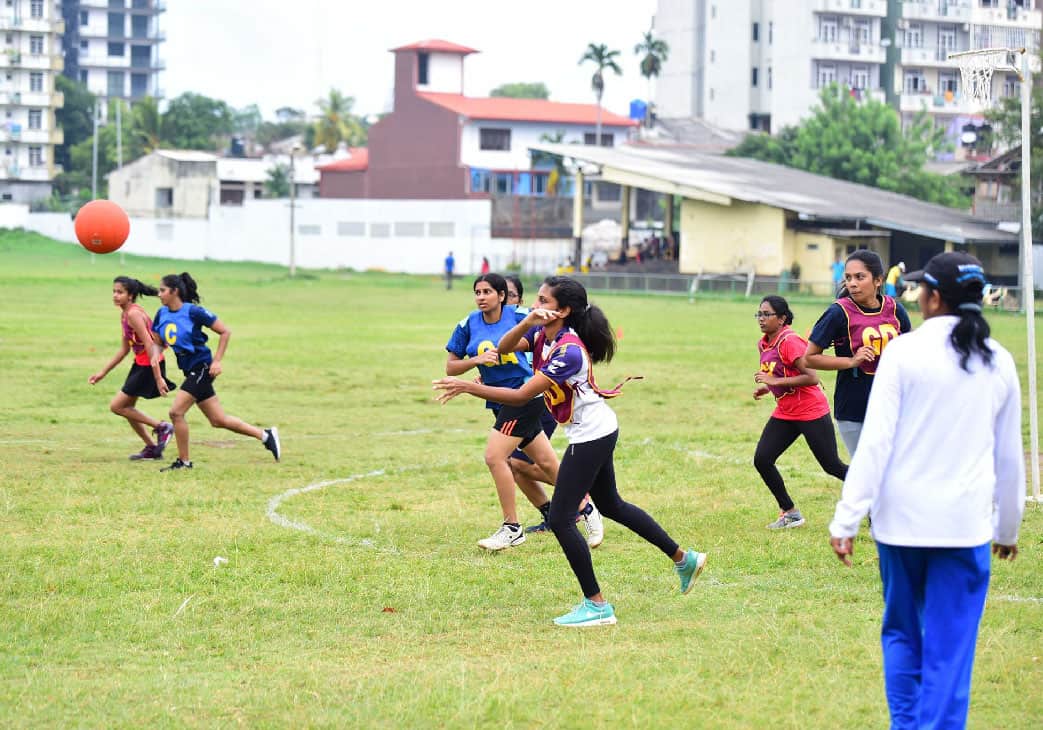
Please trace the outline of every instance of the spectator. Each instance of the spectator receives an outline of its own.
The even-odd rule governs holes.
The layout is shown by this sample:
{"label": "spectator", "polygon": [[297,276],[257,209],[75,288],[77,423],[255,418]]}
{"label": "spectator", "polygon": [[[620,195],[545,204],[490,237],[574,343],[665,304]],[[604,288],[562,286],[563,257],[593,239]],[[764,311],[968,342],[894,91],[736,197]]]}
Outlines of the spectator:
{"label": "spectator", "polygon": [[832,273],[833,289],[834,296],[839,291],[844,280],[845,264],[842,257],[838,256],[836,260],[832,265],[831,269]]}
{"label": "spectator", "polygon": [[482,261],[480,272],[481,275],[485,275],[489,273],[491,268],[488,258],[483,256]]}
{"label": "spectator", "polygon": [[898,292],[899,288],[904,288],[904,284],[902,277],[906,269],[904,261],[900,261],[899,263],[892,267],[888,272],[885,282],[885,294],[892,297],[896,297]]}
{"label": "spectator", "polygon": [[455,261],[452,250],[450,251],[444,261],[444,268],[446,280],[446,287],[448,291],[452,288],[453,275],[455,266]]}

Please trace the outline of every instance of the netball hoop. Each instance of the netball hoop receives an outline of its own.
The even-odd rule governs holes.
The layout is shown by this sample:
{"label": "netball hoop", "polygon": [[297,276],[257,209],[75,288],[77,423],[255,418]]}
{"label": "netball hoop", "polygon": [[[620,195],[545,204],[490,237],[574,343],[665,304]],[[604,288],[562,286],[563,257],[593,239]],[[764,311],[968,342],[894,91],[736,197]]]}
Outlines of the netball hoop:
{"label": "netball hoop", "polygon": [[[983,106],[989,106],[992,101],[993,74],[997,71],[1016,74],[1020,84],[1021,118],[1021,200],[1022,204],[1019,282],[1021,304],[1027,321],[1028,406],[1030,422],[1030,445],[1029,452],[1032,492],[1030,502],[1043,503],[1040,493],[1040,479],[1036,369],[1035,322],[1034,302],[1035,296],[1030,190],[1030,153],[1031,75],[1028,55],[1025,48],[999,48],[981,49],[949,54],[948,58],[960,66],[964,93]],[[1020,64],[1016,63],[1020,55]]]}

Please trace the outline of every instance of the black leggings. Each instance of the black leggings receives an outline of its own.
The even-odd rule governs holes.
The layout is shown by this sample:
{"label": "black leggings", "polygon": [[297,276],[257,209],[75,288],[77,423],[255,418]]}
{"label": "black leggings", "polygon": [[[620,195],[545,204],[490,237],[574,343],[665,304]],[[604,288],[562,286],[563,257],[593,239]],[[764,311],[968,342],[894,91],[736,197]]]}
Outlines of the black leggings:
{"label": "black leggings", "polygon": [[584,496],[588,493],[602,515],[623,525],[657,547],[672,559],[679,547],[651,516],[639,508],[622,500],[616,488],[613,461],[613,453],[619,435],[618,431],[594,441],[568,445],[561,461],[550,507],[549,523],[586,597],[597,595],[600,591],[593,569],[589,547],[576,526],[575,517]]}
{"label": "black leggings", "polygon": [[786,490],[783,479],[775,465],[776,460],[802,434],[812,453],[825,472],[841,480],[845,478],[848,468],[840,459],[833,425],[830,415],[826,415],[811,421],[785,420],[771,417],[765,426],[757,446],[754,458],[754,465],[777,501],[781,511],[793,510],[794,504]]}

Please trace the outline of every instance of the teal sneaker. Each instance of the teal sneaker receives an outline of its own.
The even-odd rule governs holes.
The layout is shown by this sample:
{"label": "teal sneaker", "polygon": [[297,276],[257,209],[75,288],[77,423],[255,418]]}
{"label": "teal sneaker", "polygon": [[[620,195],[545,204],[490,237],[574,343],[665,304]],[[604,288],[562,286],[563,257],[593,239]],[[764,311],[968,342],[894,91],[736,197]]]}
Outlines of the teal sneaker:
{"label": "teal sneaker", "polygon": [[675,565],[675,569],[680,579],[680,590],[682,594],[688,594],[691,590],[696,579],[702,571],[706,564],[707,560],[707,555],[690,549],[686,552],[684,565],[678,566]]}
{"label": "teal sneaker", "polygon": [[616,624],[617,622],[612,605],[607,603],[602,606],[598,606],[590,600],[585,598],[583,602],[574,607],[569,613],[554,619],[554,623],[560,626],[579,627]]}

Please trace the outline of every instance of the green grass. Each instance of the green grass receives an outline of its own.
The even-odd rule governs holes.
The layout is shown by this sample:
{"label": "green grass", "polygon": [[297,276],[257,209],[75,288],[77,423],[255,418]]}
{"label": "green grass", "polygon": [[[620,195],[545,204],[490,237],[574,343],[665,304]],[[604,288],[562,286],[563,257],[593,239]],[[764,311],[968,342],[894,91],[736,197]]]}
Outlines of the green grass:
{"label": "green grass", "polygon": [[[538,537],[505,554],[484,554],[474,544],[496,527],[500,511],[481,455],[490,419],[474,398],[437,405],[428,383],[442,373],[450,329],[474,305],[465,285],[447,294],[439,278],[318,271],[291,281],[275,266],[97,256],[27,234],[7,232],[0,242],[0,726],[505,727],[884,727],[886,722],[878,638],[881,602],[874,547],[864,533],[856,544],[855,569],[843,570],[828,548],[826,530],[841,485],[819,471],[802,441],[781,458],[780,467],[809,528],[776,535],[764,530],[776,507],[751,465],[754,446],[772,406],[750,398],[756,366],[754,301],[598,295],[596,299],[624,334],[617,359],[597,372],[605,384],[628,373],[646,376],[613,402],[623,427],[615,464],[623,495],[648,509],[681,543],[709,552],[710,564],[690,596],[679,597],[670,564],[657,551],[612,522],[594,558],[598,576],[621,621],[615,628],[567,631],[549,622],[579,599],[578,587],[552,537]],[[204,300],[234,331],[218,393],[227,411],[259,425],[279,425],[286,455],[279,465],[253,440],[210,428],[197,409],[190,414],[195,471],[160,475],[157,464],[126,461],[141,445],[106,405],[123,381],[129,360],[93,388],[86,381],[118,348],[118,314],[109,299],[111,278],[122,272],[148,281],[187,268],[198,279]],[[981,632],[970,722],[980,728],[1033,728],[1043,716],[1043,512],[1029,506],[1015,564],[997,562]],[[1025,367],[1024,324],[1017,316],[991,314],[995,334]],[[799,331],[808,329],[826,302],[801,300],[795,307]],[[155,400],[143,408],[160,416],[166,407]],[[273,522],[270,509],[296,528]]]}

